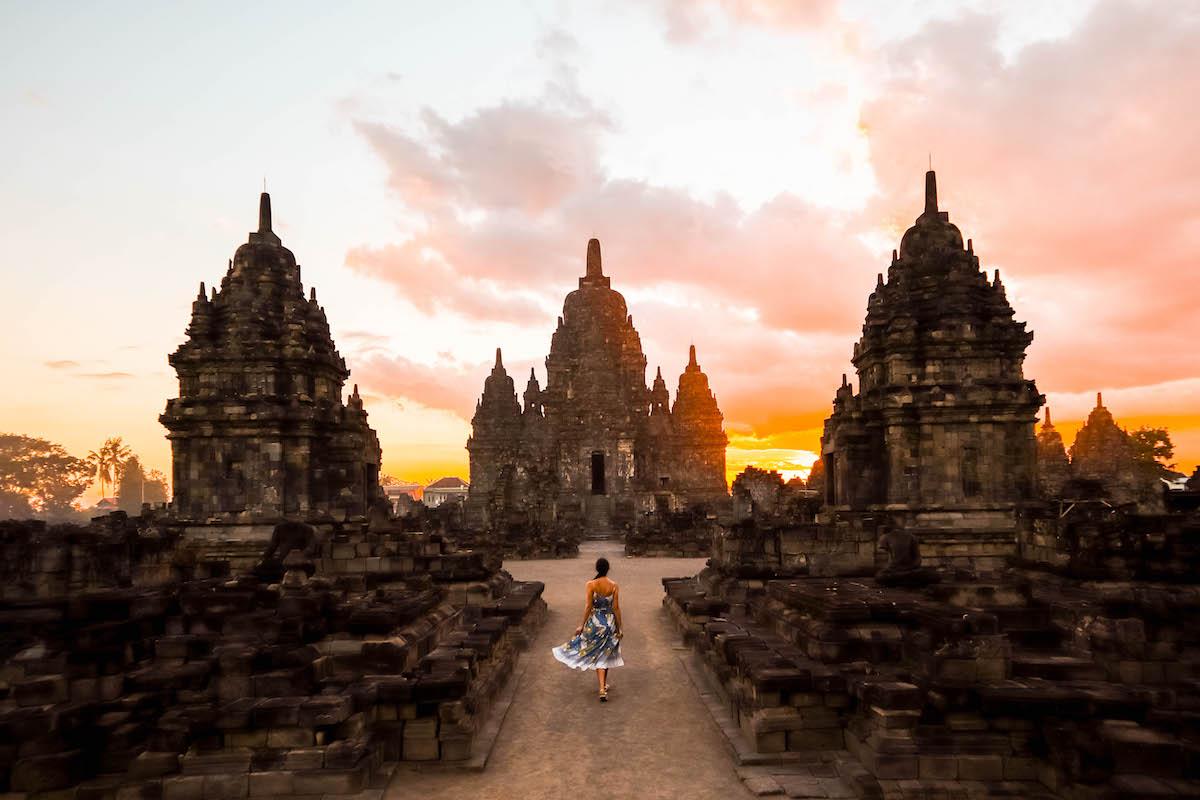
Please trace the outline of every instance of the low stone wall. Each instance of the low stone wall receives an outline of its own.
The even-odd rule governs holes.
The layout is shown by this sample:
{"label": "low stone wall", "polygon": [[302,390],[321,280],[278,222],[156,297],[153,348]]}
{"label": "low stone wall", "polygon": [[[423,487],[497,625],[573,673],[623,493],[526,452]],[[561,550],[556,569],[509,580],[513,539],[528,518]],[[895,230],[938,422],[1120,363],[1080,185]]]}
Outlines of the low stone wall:
{"label": "low stone wall", "polygon": [[868,774],[842,777],[863,797],[1013,796],[1109,797],[1200,796],[1200,729],[1194,724],[1200,685],[1200,587],[1164,584],[1084,583],[1041,573],[1010,571],[990,577],[946,574],[942,582],[919,590],[884,588],[867,579],[730,579],[710,570],[695,578],[666,580],[664,605],[721,690],[746,739],[763,757],[812,749],[849,750]]}
{"label": "low stone wall", "polygon": [[549,526],[510,525],[506,527],[453,532],[454,540],[464,547],[495,554],[496,558],[521,560],[540,559],[573,558],[579,554],[579,525],[558,524]]}
{"label": "low stone wall", "polygon": [[1190,583],[1196,580],[1195,565],[1200,564],[1200,512],[1152,515],[1134,514],[1098,501],[1063,502],[1030,514],[1019,536],[1019,559],[1030,567],[1047,570],[1068,576],[1101,580],[1146,580]]}
{"label": "low stone wall", "polygon": [[60,597],[73,593],[120,586],[159,586],[188,577],[228,574],[228,565],[219,559],[209,561],[184,546],[181,533],[177,528],[155,524],[153,516],[143,520],[129,517],[123,512],[115,512],[86,526],[70,524],[51,525],[39,520],[0,521],[0,603]]}
{"label": "low stone wall", "polygon": [[668,515],[658,514],[643,518],[625,537],[625,554],[629,556],[691,558],[707,557],[712,553],[714,539],[719,535],[720,527],[716,521],[707,519],[702,515],[686,513]]}

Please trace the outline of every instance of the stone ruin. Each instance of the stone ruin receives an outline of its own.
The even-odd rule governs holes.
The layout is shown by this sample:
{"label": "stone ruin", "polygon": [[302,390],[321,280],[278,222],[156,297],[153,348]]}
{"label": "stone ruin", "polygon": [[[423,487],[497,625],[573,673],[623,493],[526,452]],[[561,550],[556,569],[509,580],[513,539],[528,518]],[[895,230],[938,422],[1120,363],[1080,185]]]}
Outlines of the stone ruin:
{"label": "stone ruin", "polygon": [[[873,798],[1020,797],[1113,798],[1200,797],[1200,508],[1177,491],[1168,512],[1114,499],[1135,497],[1126,440],[1100,402],[1069,463],[1049,417],[1036,437],[1033,424],[1041,398],[1019,368],[1031,334],[1015,321],[998,279],[986,280],[971,247],[937,208],[933,173],[928,174],[926,208],[872,295],[862,342],[854,350],[861,391],[843,383],[824,431],[825,505],[813,518],[719,531],[708,567],[697,576],[664,580],[665,606],[737,725],[737,735],[754,763],[794,764],[821,750],[856,796]],[[735,507],[753,511],[769,506],[778,485],[754,474],[734,489]],[[1082,479],[1100,487],[1100,500],[1061,501]]]}
{"label": "stone ruin", "polygon": [[1044,421],[1037,434],[1038,493],[1045,498],[1061,497],[1071,478],[1071,466],[1061,434],[1055,428],[1052,422],[1049,408],[1047,406]]}
{"label": "stone ruin", "polygon": [[520,583],[437,535],[399,530],[378,518],[326,535],[304,522],[279,524],[257,563],[242,572],[189,544],[181,529],[115,514],[85,528],[24,523],[0,524],[4,602],[0,615],[0,790],[40,797],[117,798],[218,798],[342,795],[385,784],[398,762],[467,763],[518,657],[546,615],[541,583]]}
{"label": "stone ruin", "polygon": [[859,520],[908,529],[921,538],[930,559],[948,564],[956,553],[1000,562],[1015,552],[1016,507],[1032,494],[1036,478],[1036,441],[1033,424],[1044,398],[1023,374],[1024,354],[1034,335],[1016,320],[997,271],[992,281],[982,269],[969,239],[964,247],[962,233],[938,207],[936,177],[932,170],[926,174],[925,209],[904,235],[885,277],[881,273],[870,296],[861,339],[854,345],[853,362],[858,374],[858,392],[846,380],[836,393],[833,412],[825,424],[822,445],[828,512],[852,524]]}
{"label": "stone ruin", "polygon": [[1131,438],[1125,430],[1119,427],[1110,411],[1104,406],[1101,393],[1097,393],[1096,405],[1070,447],[1070,479],[1058,494],[1050,497],[1071,500],[1087,498],[1101,500],[1119,506],[1132,504],[1145,511],[1156,511],[1162,508],[1161,496],[1162,490],[1157,480],[1148,480],[1137,464]]}
{"label": "stone ruin", "polygon": [[646,358],[623,295],[611,288],[610,278],[603,274],[599,241],[588,243],[586,270],[576,290],[567,294],[546,361],[546,385],[544,390],[532,370],[521,403],[517,399],[514,382],[503,366],[499,349],[474,415],[467,447],[470,459],[470,493],[467,501],[468,527],[487,532],[508,554],[528,553],[556,555],[572,552],[579,530],[594,538],[618,537],[642,528],[641,539],[673,528],[653,517],[726,505],[725,448],[727,442],[720,410],[692,347],[672,405],[660,369],[650,389],[645,385]]}
{"label": "stone ruin", "polygon": [[295,258],[272,231],[270,197],[261,195],[259,229],[238,249],[218,290],[196,297],[186,340],[169,359],[179,375],[179,393],[161,417],[172,445],[175,497],[167,510],[96,518],[89,527],[0,522],[0,791],[35,798],[161,798],[168,800],[345,795],[385,785],[397,763],[469,763],[496,733],[485,726],[519,655],[546,615],[541,583],[515,582],[491,552],[461,549],[452,538],[462,524],[449,510],[414,519],[393,519],[379,484],[380,447],[356,389],[342,401],[347,371],[314,292],[305,298]]}
{"label": "stone ruin", "polygon": [[379,484],[381,450],[356,387],[344,403],[341,396],[349,372],[332,339],[323,307],[318,302],[315,288],[306,298],[295,258],[272,230],[271,197],[264,192],[260,199],[258,228],[237,250],[220,285],[207,296],[203,282],[193,306],[186,340],[168,359],[178,374],[179,396],[170,400],[161,418],[172,446],[173,513],[195,536],[261,546],[278,522],[296,518],[316,524],[365,518],[368,509],[384,497]]}

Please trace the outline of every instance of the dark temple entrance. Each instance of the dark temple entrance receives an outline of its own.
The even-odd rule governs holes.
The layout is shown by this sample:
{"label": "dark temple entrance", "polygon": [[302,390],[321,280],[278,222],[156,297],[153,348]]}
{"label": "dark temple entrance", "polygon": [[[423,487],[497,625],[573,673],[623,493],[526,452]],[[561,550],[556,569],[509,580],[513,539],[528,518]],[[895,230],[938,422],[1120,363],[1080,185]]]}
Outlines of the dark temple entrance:
{"label": "dark temple entrance", "polygon": [[600,451],[594,451],[591,455],[591,476],[592,480],[591,493],[594,495],[606,495],[605,464],[604,453]]}

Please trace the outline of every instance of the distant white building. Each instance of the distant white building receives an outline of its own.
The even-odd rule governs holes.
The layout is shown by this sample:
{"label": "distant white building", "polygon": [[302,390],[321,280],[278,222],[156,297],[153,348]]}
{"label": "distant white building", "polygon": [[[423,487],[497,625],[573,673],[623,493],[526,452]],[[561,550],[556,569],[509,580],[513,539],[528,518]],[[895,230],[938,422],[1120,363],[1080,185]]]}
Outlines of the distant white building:
{"label": "distant white building", "polygon": [[[422,488],[420,484],[409,482],[398,482],[393,484],[382,486],[385,495],[395,513],[403,513],[402,503],[406,503],[410,501],[417,501],[421,499]],[[400,499],[405,497],[409,500]]]}
{"label": "distant white building", "polygon": [[461,478],[455,477],[443,477],[425,487],[423,495],[423,502],[430,507],[436,507],[447,501],[465,500],[469,489],[469,484]]}

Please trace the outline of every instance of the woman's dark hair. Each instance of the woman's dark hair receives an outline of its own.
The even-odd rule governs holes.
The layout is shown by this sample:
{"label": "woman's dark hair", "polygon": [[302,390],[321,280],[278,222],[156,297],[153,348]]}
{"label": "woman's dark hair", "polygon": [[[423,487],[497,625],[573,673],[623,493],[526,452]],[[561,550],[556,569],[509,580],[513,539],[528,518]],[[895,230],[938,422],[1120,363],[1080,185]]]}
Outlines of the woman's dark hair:
{"label": "woman's dark hair", "polygon": [[597,573],[595,578],[606,577],[610,567],[609,561],[605,558],[602,557],[597,559],[595,567]]}

